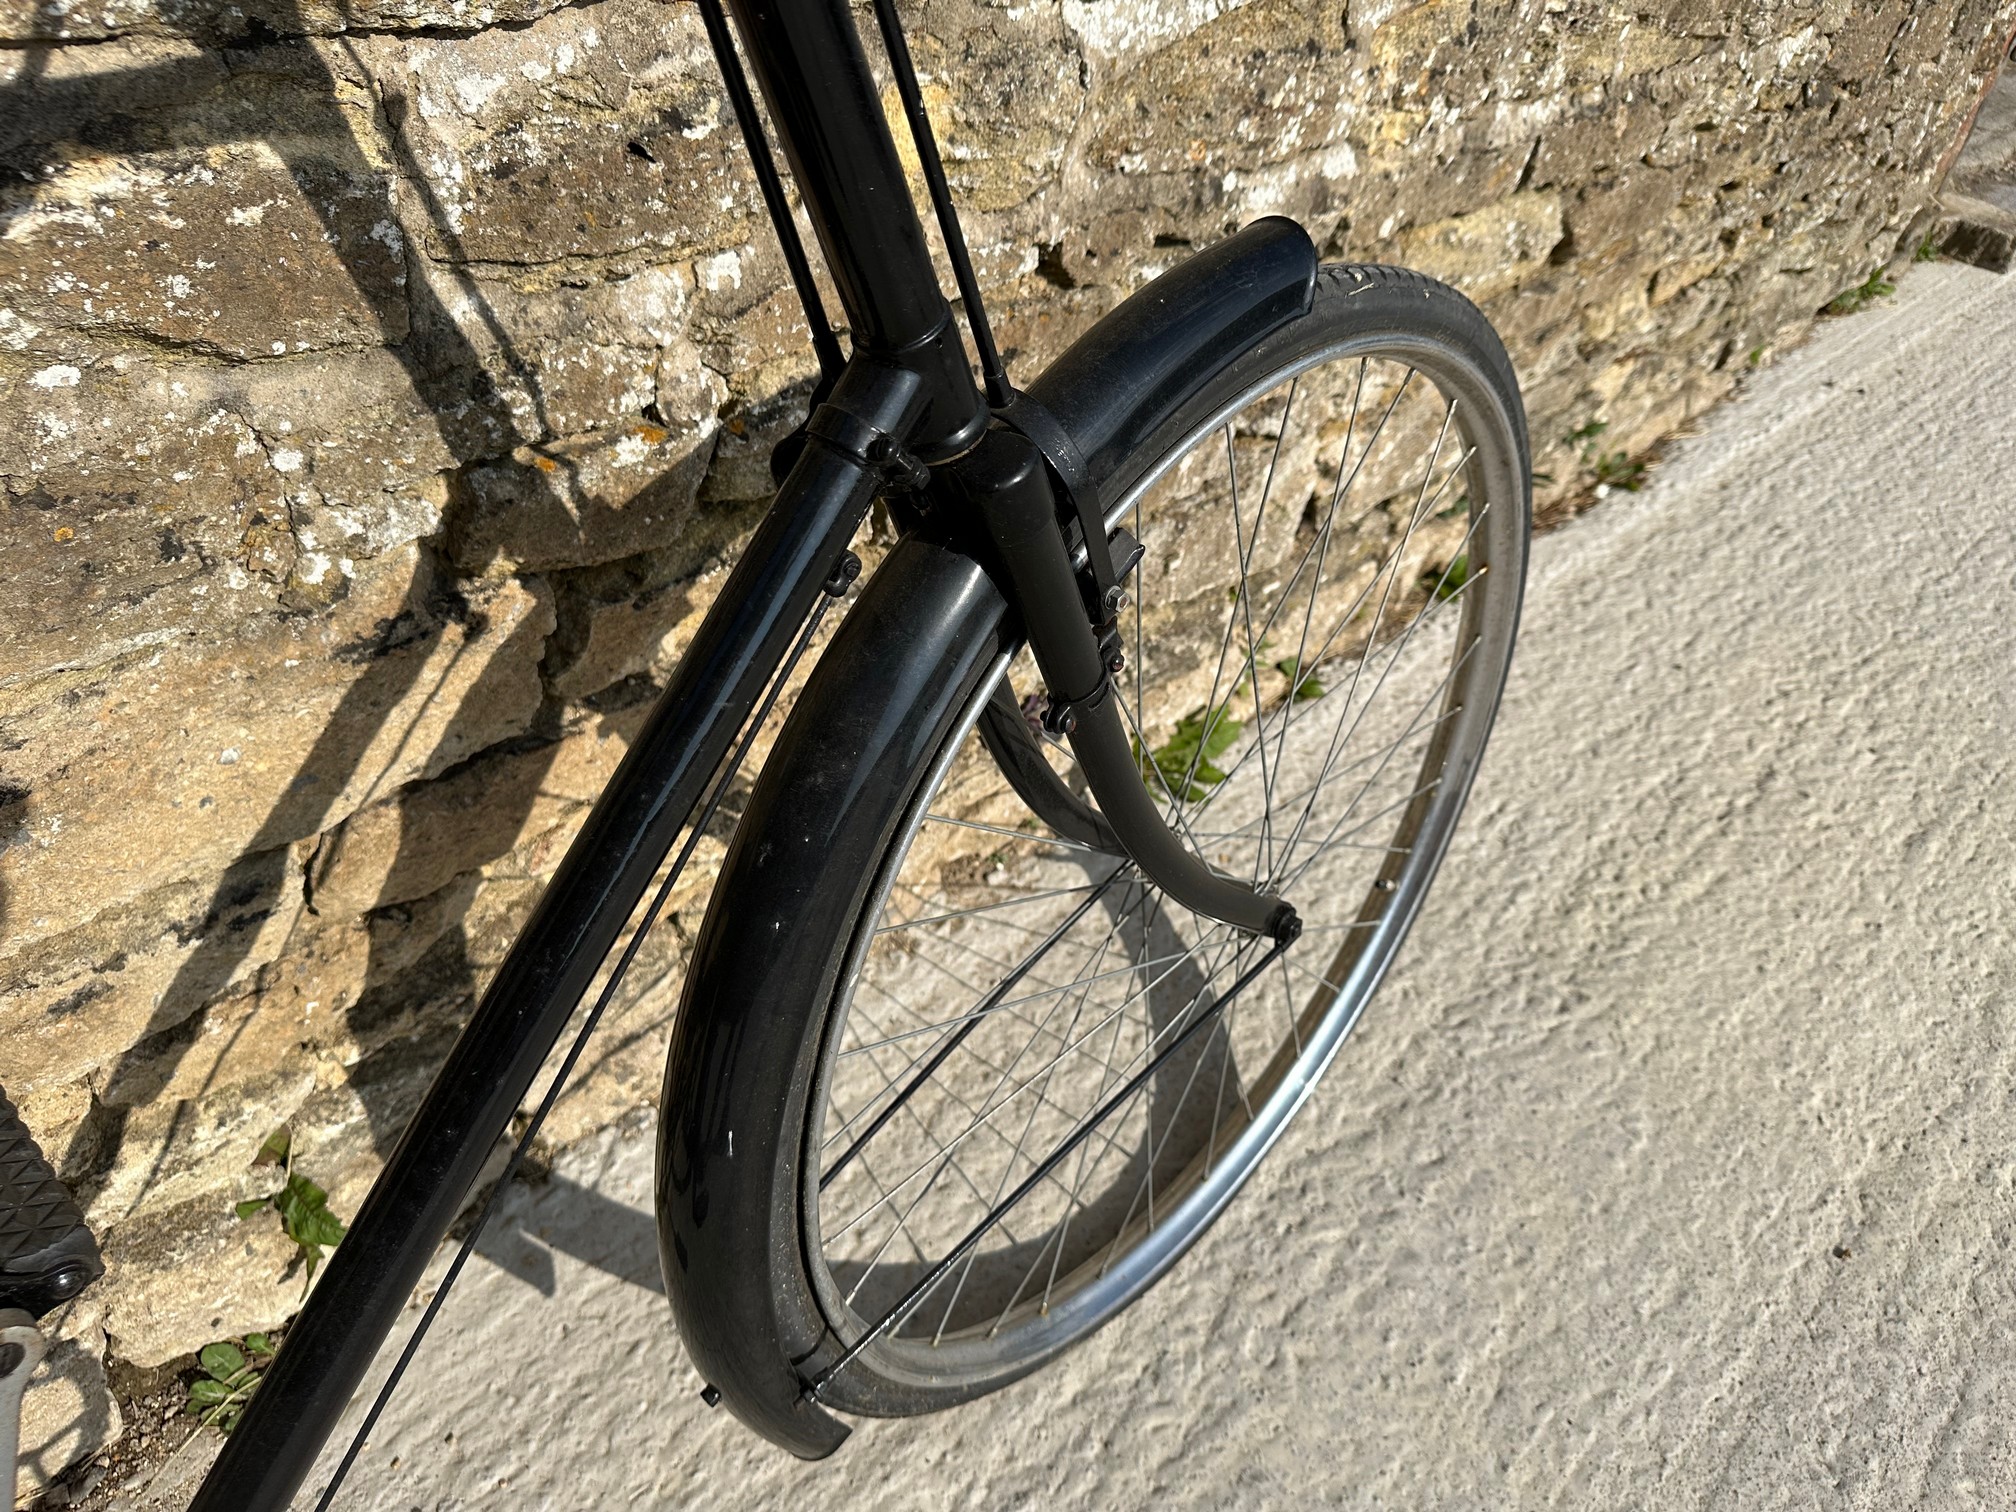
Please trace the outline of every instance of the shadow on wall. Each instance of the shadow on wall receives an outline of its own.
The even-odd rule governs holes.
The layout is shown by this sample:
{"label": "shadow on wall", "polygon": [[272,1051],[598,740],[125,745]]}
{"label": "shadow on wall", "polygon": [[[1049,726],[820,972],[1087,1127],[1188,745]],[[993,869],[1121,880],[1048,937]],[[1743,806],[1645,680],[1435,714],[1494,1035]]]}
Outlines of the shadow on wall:
{"label": "shadow on wall", "polygon": [[[144,67],[79,79],[50,73],[51,44],[31,45],[11,86],[0,94],[0,171],[20,183],[77,158],[149,148],[157,129],[147,112],[219,88],[247,75],[283,72],[309,105],[266,138],[321,221],[356,288],[377,312],[383,337],[458,464],[496,456],[504,447],[481,448],[447,418],[494,393],[480,355],[424,278],[404,276],[396,310],[384,293],[386,279],[358,274],[360,257],[384,258],[384,229],[375,241],[340,221],[331,178],[382,179],[337,104],[339,83],[315,48],[286,36],[304,29],[289,10],[238,43],[197,55],[175,50]],[[203,1011],[240,970],[258,933],[256,926],[286,875],[290,847],[343,817],[330,807],[360,776],[373,747],[383,748],[387,710],[417,720],[431,701],[416,682],[451,628],[461,635],[460,658],[486,633],[457,592],[437,535],[422,542],[422,567],[394,616],[380,623],[377,652],[346,692],[290,787],[219,882],[194,930],[202,941],[158,1000],[140,1041],[98,1077],[90,1112],[63,1152],[52,1152],[65,1179],[88,1196],[115,1166],[153,1163],[143,1195],[206,1084],[181,1093],[173,1124],[152,1153],[127,1149],[128,1125],[150,1086],[159,1090],[201,1031]],[[535,398],[534,422],[549,432],[536,378],[460,260],[454,228],[431,193],[402,129],[403,101],[380,96],[398,174],[417,195],[440,242],[456,250],[459,296],[488,328],[507,364]],[[410,1078],[377,1074],[370,1055],[349,1073],[379,1151],[390,1148],[417,1092]],[[457,924],[430,954],[424,987],[431,1000],[471,996],[473,981]],[[461,747],[481,686],[448,723],[440,748]],[[523,497],[553,499],[553,481],[528,468],[517,484]],[[521,819],[538,787],[536,780],[511,785]],[[349,1009],[352,1016],[385,1012],[384,992]]]}

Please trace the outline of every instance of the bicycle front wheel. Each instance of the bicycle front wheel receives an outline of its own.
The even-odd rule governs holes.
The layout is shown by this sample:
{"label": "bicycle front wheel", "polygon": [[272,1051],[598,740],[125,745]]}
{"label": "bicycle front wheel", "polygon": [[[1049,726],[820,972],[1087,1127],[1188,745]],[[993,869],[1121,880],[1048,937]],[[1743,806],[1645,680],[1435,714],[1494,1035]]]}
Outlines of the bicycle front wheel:
{"label": "bicycle front wheel", "polygon": [[[1222,1211],[1305,1099],[1389,967],[1438,867],[1484,750],[1513,646],[1530,530],[1530,487],[1522,408],[1504,351],[1475,307],[1447,287],[1394,268],[1324,268],[1310,313],[1227,364],[1185,409],[1112,467],[1109,517],[1146,547],[1124,620],[1131,662],[1116,686],[1144,780],[1178,833],[1209,865],[1289,898],[1306,924],[1300,942],[1253,974],[1269,943],[1185,911],[1121,856],[1050,826],[1024,806],[983,747],[980,721],[1038,704],[1011,626],[981,621],[927,677],[892,688],[876,672],[923,613],[957,617],[964,599],[891,608],[848,630],[762,772],[698,944],[668,1074],[659,1184],[669,1289],[695,1360],[715,1378],[737,1371],[737,1351],[784,1350],[829,1406],[883,1416],[939,1409],[1003,1386],[1077,1342],[1143,1292]],[[732,1128],[734,1191],[703,1194],[729,1211],[695,1220],[691,1141]],[[1045,741],[1042,755],[1067,786],[1086,791],[1066,747]]]}

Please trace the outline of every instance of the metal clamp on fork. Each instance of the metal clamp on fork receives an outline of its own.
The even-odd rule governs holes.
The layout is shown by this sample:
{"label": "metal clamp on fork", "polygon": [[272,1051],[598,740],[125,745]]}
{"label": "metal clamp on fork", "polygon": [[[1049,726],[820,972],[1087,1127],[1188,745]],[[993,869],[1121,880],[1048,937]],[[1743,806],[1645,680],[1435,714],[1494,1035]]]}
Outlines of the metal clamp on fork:
{"label": "metal clamp on fork", "polygon": [[[1070,432],[1048,409],[1025,392],[1017,390],[1008,405],[997,411],[997,419],[1029,440],[1041,452],[1070,512],[1065,526],[1067,550],[1075,561],[1081,550],[1085,561],[1079,576],[1087,613],[1099,640],[1103,663],[1114,676],[1122,669],[1117,615],[1125,605],[1124,583],[1145,554],[1137,541],[1124,528],[1107,537],[1100,491]],[[1079,541],[1070,540],[1070,526],[1076,524]]]}
{"label": "metal clamp on fork", "polygon": [[[1213,871],[1170,830],[1145,785],[1112,696],[1112,662],[1119,658],[1112,605],[1100,628],[1090,619],[1058,518],[1057,503],[1042,449],[1021,431],[997,425],[955,470],[960,486],[982,519],[1051,697],[1058,732],[1066,735],[1104,815],[1128,856],[1176,902],[1195,912],[1280,942],[1299,934],[1299,920],[1291,904]],[[1124,553],[1131,568],[1140,552],[1130,541]],[[1102,546],[1108,545],[1102,523],[1092,533]],[[1100,629],[1109,627],[1110,645],[1102,649]]]}
{"label": "metal clamp on fork", "polygon": [[806,436],[827,442],[843,454],[880,472],[886,488],[892,491],[913,491],[925,487],[931,479],[930,469],[888,434],[862,417],[829,401],[817,405],[802,430]]}

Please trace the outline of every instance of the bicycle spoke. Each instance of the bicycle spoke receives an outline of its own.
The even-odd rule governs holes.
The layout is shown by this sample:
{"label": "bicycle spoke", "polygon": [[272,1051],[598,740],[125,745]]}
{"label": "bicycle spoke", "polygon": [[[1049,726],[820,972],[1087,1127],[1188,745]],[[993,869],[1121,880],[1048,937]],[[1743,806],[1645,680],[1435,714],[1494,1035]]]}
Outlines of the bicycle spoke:
{"label": "bicycle spoke", "polygon": [[[1117,873],[1106,880],[1092,896],[1084,900],[1046,939],[1041,947],[1010,971],[997,985],[981,998],[975,1013],[968,1015],[961,1026],[945,1037],[895,1101],[900,1104],[913,1096],[922,1082],[940,1067],[961,1044],[988,1010],[1001,1006],[998,999],[1022,979],[1033,966],[1035,960],[1039,959],[1058,943],[1076,921],[1092,907],[1118,877]],[[821,1178],[821,1189],[830,1184],[837,1174],[886,1121],[893,1104],[877,1116],[876,1120]],[[1109,940],[1132,910],[1131,907],[1116,918],[1108,933]],[[1084,981],[1085,974],[1082,968],[1071,986]],[[855,1120],[851,1118],[836,1134],[845,1133]],[[1103,948],[1094,960],[1103,959]],[[880,1043],[894,1044],[886,1039]],[[990,1004],[990,999],[998,1000]],[[912,1017],[922,1017],[913,1013]]]}
{"label": "bicycle spoke", "polygon": [[[915,1037],[997,1014],[1012,1007],[1069,992],[1076,983],[1068,983],[1041,992],[1006,1000],[985,1011],[976,1010],[954,1019],[938,1021],[915,1030],[907,1031],[882,1041],[851,1047],[841,1052],[842,1056],[854,1056],[879,1045]],[[1102,974],[1102,978],[1125,976],[1138,971],[1142,965],[1161,964],[1172,961],[1179,963],[1190,958],[1190,951],[1152,959],[1147,962],[1130,964]]]}
{"label": "bicycle spoke", "polygon": [[[1317,653],[1312,665],[1321,668],[1326,662],[1330,649],[1348,626],[1351,618],[1382,579],[1387,560],[1397,564],[1397,553],[1393,558],[1381,559],[1378,570],[1359,595],[1345,610]],[[1200,817],[1210,806],[1218,791],[1225,791],[1238,770],[1252,755],[1259,742],[1255,740],[1235,760],[1233,767],[1227,771],[1217,790],[1200,803],[1192,818]],[[1433,596],[1423,615],[1430,618],[1439,611],[1443,604],[1454,600],[1469,586],[1467,581],[1445,598]],[[1291,718],[1295,702],[1292,697],[1284,704],[1284,718]],[[1442,581],[1446,582],[1448,569],[1445,567]],[[1368,640],[1368,652],[1373,644]]]}
{"label": "bicycle spoke", "polygon": [[995,903],[954,910],[939,914],[901,920],[879,926],[874,933],[881,935],[907,929],[918,929],[956,919],[998,912],[1055,897],[1070,896],[1092,890],[1101,884],[1089,883],[1082,886],[1053,889],[1019,896]]}
{"label": "bicycle spoke", "polygon": [[[1088,1169],[1086,1155],[1081,1150],[1077,1171],[1072,1180],[1069,1203],[1057,1226],[1058,1235],[1055,1256],[1060,1259],[1063,1252],[1063,1245],[1071,1223],[1082,1209],[1085,1185],[1095,1176],[1106,1155],[1113,1147],[1110,1143],[1093,1158]],[[1215,964],[1211,972],[1193,995],[1183,1012],[1188,1012],[1208,989],[1210,981],[1215,980],[1221,967]],[[1118,1067],[1108,1081],[1103,1079],[1094,1100],[1105,1098],[1108,1088],[1126,1071],[1127,1067]],[[1052,1273],[1045,1290],[1044,1305],[1047,1309],[1051,1290],[1055,1281],[1055,1260],[1053,1259]],[[1222,964],[1225,944],[1221,942],[1218,951],[1218,959]],[[1001,1320],[997,1319],[994,1327],[999,1328]],[[1152,1143],[1152,1127],[1148,1132]],[[1149,1047],[1144,1047],[1144,1055]],[[1004,1308],[1003,1319],[1007,1315]]]}
{"label": "bicycle spoke", "polygon": [[1016,830],[935,813],[924,815],[925,821],[994,834],[1008,838],[1101,855],[1107,854],[1092,846],[1060,837],[1028,831]]}
{"label": "bicycle spoke", "polygon": [[[992,1197],[985,1205],[990,1208],[998,1207],[1019,1159],[1023,1157],[1030,1132],[1045,1099],[1040,1091],[1032,1102],[1010,1159],[1004,1164]],[[933,1340],[934,1344],[941,1340],[971,1271],[973,1261],[977,1255],[976,1251],[969,1251],[958,1282],[946,1304]],[[1071,1024],[1067,1026],[1066,1037],[1076,1029],[1090,988],[1089,982],[1079,995]],[[1045,1071],[1046,1090],[1051,1072]],[[1103,947],[1098,958],[1103,959],[1105,953]],[[1002,1227],[1006,1233],[1005,1216]]]}

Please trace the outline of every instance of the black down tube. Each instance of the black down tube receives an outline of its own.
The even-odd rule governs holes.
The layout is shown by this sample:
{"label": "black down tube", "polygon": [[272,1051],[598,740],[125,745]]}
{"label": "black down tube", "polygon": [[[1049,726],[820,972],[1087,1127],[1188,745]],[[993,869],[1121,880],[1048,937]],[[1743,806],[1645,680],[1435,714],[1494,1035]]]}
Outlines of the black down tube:
{"label": "black down tube", "polygon": [[[359,1211],[195,1500],[190,1512],[284,1512],[568,1020],[810,611],[881,483],[878,472],[821,440],[806,447],[629,753],[594,807]],[[916,374],[858,361],[850,365],[829,402],[887,433],[906,434],[921,402]]]}

